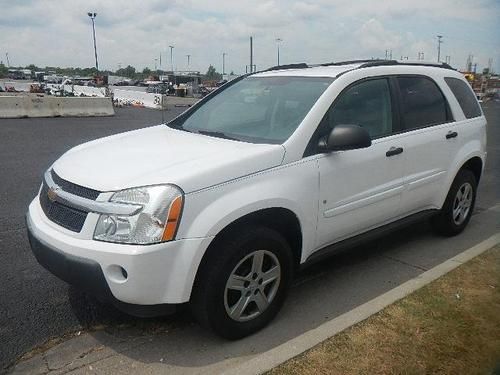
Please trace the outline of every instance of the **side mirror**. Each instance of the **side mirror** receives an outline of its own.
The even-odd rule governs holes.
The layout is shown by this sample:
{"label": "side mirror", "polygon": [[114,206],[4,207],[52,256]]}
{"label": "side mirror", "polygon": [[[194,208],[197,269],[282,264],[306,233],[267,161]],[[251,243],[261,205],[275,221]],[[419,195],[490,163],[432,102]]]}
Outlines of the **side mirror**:
{"label": "side mirror", "polygon": [[334,151],[339,151],[366,148],[371,146],[371,138],[367,130],[357,125],[346,125],[342,124],[334,127],[331,131],[329,135],[321,138],[318,145],[321,151],[327,152]]}

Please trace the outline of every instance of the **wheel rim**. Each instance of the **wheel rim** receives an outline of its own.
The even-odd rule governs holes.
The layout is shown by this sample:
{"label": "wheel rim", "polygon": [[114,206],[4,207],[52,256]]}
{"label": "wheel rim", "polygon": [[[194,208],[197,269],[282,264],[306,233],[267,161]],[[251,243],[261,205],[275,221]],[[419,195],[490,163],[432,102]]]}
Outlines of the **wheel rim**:
{"label": "wheel rim", "polygon": [[452,210],[453,220],[456,225],[461,225],[467,218],[471,208],[473,197],[473,189],[471,184],[467,182],[460,186],[455,197]]}
{"label": "wheel rim", "polygon": [[263,313],[269,306],[275,298],[280,283],[281,275],[281,267],[277,257],[272,252],[265,250],[258,250],[249,254],[238,263],[231,273],[226,283],[224,295],[224,302],[226,311],[230,318],[239,322],[247,321],[255,318]]}

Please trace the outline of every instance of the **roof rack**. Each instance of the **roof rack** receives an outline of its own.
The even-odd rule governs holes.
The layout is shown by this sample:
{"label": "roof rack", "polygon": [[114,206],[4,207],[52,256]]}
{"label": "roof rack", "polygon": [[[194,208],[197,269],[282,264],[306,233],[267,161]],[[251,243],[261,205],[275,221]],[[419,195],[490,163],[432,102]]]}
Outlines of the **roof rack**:
{"label": "roof rack", "polygon": [[[402,66],[406,65],[413,66],[421,66],[438,67],[452,70],[456,70],[448,64],[443,62],[438,63],[419,61],[400,61],[396,60],[374,59],[361,59],[357,60],[353,60],[309,65],[305,63],[298,63],[283,65],[274,66],[263,71],[262,72],[279,70],[298,69],[303,69],[313,67],[320,67],[350,65],[361,64],[351,70],[370,67],[398,65]],[[344,72],[340,74],[346,73]]]}
{"label": "roof rack", "polygon": [[325,63],[314,65],[317,66],[335,66],[348,65],[364,63],[377,62],[386,61],[388,60],[374,59],[359,59],[357,60],[352,60],[336,62]]}
{"label": "roof rack", "polygon": [[274,66],[262,71],[286,70],[289,69],[301,69],[310,68],[308,67],[310,66],[305,63],[293,63],[295,64],[291,64]]}
{"label": "roof rack", "polygon": [[359,66],[358,68],[362,68],[378,66],[402,65],[418,66],[422,66],[437,67],[454,70],[456,70],[448,64],[443,62],[441,63],[424,62],[412,61],[407,62],[394,60],[374,60],[372,61],[368,61]]}

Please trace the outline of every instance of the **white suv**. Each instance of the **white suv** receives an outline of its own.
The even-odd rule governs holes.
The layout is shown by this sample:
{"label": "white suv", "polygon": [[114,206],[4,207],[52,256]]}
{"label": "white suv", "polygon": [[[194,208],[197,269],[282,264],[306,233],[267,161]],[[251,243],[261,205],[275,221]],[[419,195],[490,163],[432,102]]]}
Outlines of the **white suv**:
{"label": "white suv", "polygon": [[36,259],[55,275],[109,301],[130,314],[147,316],[163,313],[187,301],[200,323],[230,340],[248,335],[263,327],[278,313],[295,271],[331,253],[422,218],[431,217],[435,228],[444,235],[461,233],[471,217],[479,181],[486,158],[486,122],[472,90],[461,74],[445,65],[383,61],[358,61],[310,66],[299,64],[275,68],[230,81],[169,123],[100,139],[75,147],[63,155],[46,171],[38,197],[32,201],[26,218],[30,241]]}

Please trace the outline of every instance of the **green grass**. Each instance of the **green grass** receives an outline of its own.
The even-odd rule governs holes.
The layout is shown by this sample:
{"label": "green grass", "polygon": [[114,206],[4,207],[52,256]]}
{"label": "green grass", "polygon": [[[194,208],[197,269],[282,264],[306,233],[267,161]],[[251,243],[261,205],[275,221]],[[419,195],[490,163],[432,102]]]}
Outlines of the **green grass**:
{"label": "green grass", "polygon": [[366,320],[329,339],[301,355],[292,359],[271,371],[271,375],[292,374],[444,374],[485,374],[500,373],[500,286],[500,246],[496,246],[485,253]]}

